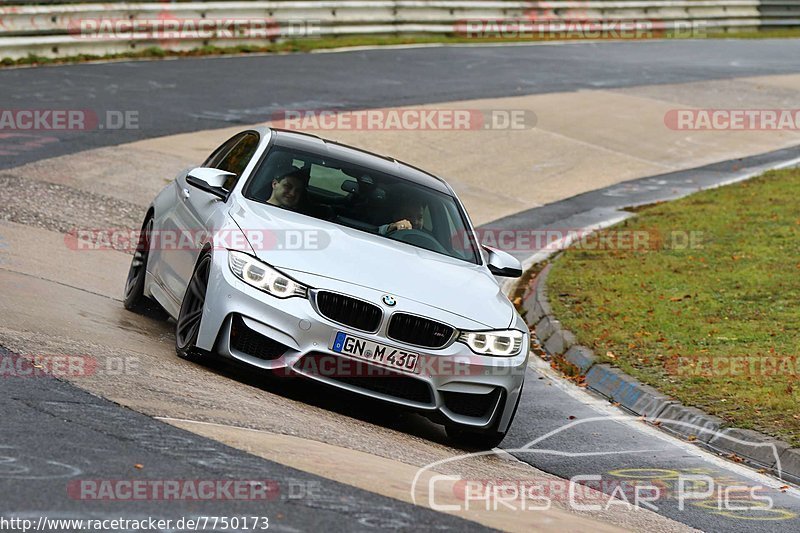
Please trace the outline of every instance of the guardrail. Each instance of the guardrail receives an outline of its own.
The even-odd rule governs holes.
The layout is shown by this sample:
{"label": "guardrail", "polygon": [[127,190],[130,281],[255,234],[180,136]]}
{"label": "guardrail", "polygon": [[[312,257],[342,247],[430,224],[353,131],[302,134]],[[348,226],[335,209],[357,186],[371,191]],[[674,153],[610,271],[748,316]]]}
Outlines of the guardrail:
{"label": "guardrail", "polygon": [[32,54],[49,57],[89,54],[101,55],[135,51],[154,46],[171,50],[190,50],[204,45],[233,46],[241,44],[262,45],[281,39],[373,34],[454,34],[466,37],[532,37],[547,38],[552,36],[613,38],[625,30],[630,37],[660,36],[669,31],[686,36],[700,36],[698,32],[800,26],[800,0],[589,0],[585,1],[379,0],[277,0],[273,1],[153,2],[95,3],[55,2],[2,5],[0,9],[0,56],[15,59]]}

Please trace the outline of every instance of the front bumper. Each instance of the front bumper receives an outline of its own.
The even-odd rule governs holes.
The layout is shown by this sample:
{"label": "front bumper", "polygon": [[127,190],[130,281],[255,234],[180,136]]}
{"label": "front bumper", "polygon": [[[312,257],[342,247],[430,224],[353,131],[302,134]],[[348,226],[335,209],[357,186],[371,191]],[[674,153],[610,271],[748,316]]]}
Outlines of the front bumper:
{"label": "front bumper", "polygon": [[[441,349],[426,349],[403,344],[386,337],[387,309],[377,331],[371,333],[348,327],[328,319],[316,310],[313,297],[281,299],[259,291],[236,278],[229,270],[225,250],[215,253],[203,317],[197,343],[198,347],[259,368],[299,375],[342,389],[416,410],[440,423],[453,423],[479,430],[506,431],[523,384],[528,355],[529,338],[526,333],[521,354],[513,357],[491,357],[474,354],[465,344],[453,342]],[[416,374],[387,369],[333,351],[331,347],[338,332],[420,354]],[[361,287],[353,294],[354,287],[332,280],[325,289],[380,303],[383,293]],[[420,312],[419,305],[412,309],[405,309],[399,304],[390,311]]]}

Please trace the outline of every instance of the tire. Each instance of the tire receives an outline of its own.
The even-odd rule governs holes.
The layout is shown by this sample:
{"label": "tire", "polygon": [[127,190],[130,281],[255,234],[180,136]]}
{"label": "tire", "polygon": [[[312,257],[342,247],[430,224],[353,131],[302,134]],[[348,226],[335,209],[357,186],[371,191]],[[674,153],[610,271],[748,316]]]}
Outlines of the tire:
{"label": "tire", "polygon": [[[490,430],[481,432],[472,430],[459,425],[451,424],[446,425],[445,429],[448,437],[451,441],[460,446],[481,450],[487,450],[495,448],[502,442],[506,435],[506,432],[500,432],[495,430],[502,417],[501,415]],[[521,389],[516,401],[508,426],[509,428],[515,417],[522,395],[522,389]]]}
{"label": "tire", "polygon": [[199,330],[202,318],[211,265],[211,257],[210,253],[204,253],[198,261],[185,293],[176,324],[175,338],[176,344],[176,352],[179,357],[189,360],[198,361],[206,358],[209,353],[196,347]]}
{"label": "tire", "polygon": [[123,303],[126,309],[139,314],[148,315],[156,318],[165,319],[167,315],[156,302],[144,295],[144,287],[153,227],[153,215],[148,215],[143,224],[139,240],[130,265],[125,287]]}

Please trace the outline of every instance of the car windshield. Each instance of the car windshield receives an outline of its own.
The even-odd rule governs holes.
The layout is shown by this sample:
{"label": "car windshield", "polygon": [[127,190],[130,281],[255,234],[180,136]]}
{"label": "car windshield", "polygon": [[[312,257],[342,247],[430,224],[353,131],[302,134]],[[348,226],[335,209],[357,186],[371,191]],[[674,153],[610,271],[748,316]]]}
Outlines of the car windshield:
{"label": "car windshield", "polygon": [[479,265],[477,249],[472,232],[468,230],[466,218],[457,201],[452,196],[404,179],[341,161],[275,146],[256,170],[244,189],[244,196],[249,199],[363,231]]}

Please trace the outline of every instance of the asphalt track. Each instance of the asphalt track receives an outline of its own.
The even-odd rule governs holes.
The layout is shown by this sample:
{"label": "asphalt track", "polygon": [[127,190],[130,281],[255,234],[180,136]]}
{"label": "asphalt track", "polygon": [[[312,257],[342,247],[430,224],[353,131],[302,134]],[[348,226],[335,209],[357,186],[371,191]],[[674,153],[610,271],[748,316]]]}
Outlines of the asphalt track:
{"label": "asphalt track", "polygon": [[[7,154],[0,157],[0,168],[9,168],[38,159],[165,134],[257,122],[284,108],[362,108],[588,88],[658,84],[799,71],[800,41],[683,41],[652,43],[587,44],[540,47],[457,47],[283,56],[124,63],[0,71],[4,108],[51,108],[108,110],[135,109],[141,113],[140,130],[73,132],[53,132],[60,142],[26,144],[18,138],[1,138]],[[296,512],[299,502],[283,499],[270,503],[269,516],[286,516],[286,529],[375,527],[416,528],[423,522],[433,528],[469,529],[473,524],[306,475],[166,426],[83,393],[71,385],[54,380],[9,382],[4,383],[3,445],[16,448],[2,454],[28,463],[29,480],[18,469],[0,468],[5,515],[85,515],[86,507],[64,504],[63,483],[55,487],[43,481],[59,475],[65,464],[81,470],[84,477],[130,477],[130,465],[139,463],[182,478],[253,477],[254,470],[269,478],[297,480],[299,485],[319,482],[330,497],[316,500],[315,514]],[[675,497],[655,501],[660,513],[699,529],[735,531],[782,531],[800,528],[800,499],[774,489],[780,485],[732,463],[711,459],[694,448],[629,421],[614,418],[619,412],[595,398],[560,382],[544,369],[530,371],[517,420],[502,446],[520,459],[559,476],[598,474],[609,480],[641,481],[654,478],[673,486],[680,475],[707,474],[723,485],[768,485],[764,492],[775,499],[774,510],[732,511],[689,503],[680,511]],[[622,197],[607,189],[491,223],[492,227],[542,228],[582,216],[595,222],[621,205],[646,202],[655,189],[636,195],[636,187],[628,187]],[[213,504],[199,508],[189,505],[185,514],[212,514]],[[723,180],[731,164],[707,170]],[[146,509],[131,503],[124,513],[137,516]],[[553,435],[528,449],[527,444],[553,431]],[[788,150],[772,160],[788,159],[798,154]],[[98,513],[108,513],[108,507],[98,505]],[[562,429],[576,419],[585,422]],[[223,514],[235,514],[227,504]]]}
{"label": "asphalt track", "polygon": [[460,46],[255,57],[211,58],[133,62],[0,70],[3,108],[15,109],[80,109],[93,111],[102,119],[108,111],[137,111],[139,129],[65,131],[0,137],[0,168],[9,168],[40,159],[169,134],[260,122],[272,118],[274,112],[290,109],[358,109],[578,90],[676,83],[797,72],[800,61],[800,40],[689,40],[679,41],[479,47]]}

